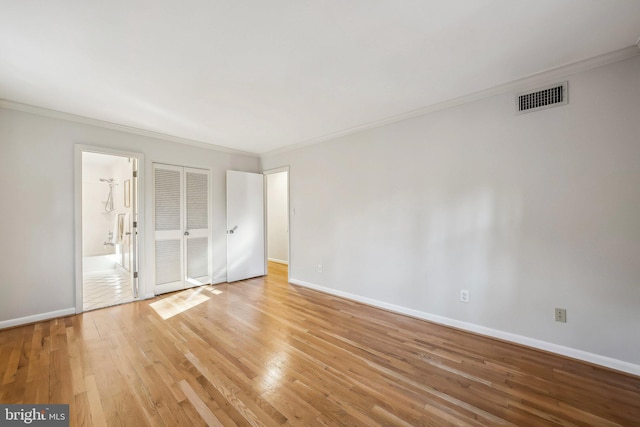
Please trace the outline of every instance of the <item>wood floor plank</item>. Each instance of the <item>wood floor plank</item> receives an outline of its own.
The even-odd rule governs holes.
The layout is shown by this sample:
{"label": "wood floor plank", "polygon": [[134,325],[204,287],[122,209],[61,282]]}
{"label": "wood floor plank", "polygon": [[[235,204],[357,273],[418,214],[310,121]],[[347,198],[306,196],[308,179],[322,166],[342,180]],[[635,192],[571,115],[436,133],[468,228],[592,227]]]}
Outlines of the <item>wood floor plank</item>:
{"label": "wood floor plank", "polygon": [[26,328],[19,328],[14,335],[17,335],[17,339],[7,346],[6,359],[2,361],[4,369],[4,374],[2,384],[6,384],[13,383],[18,369]]}
{"label": "wood floor plank", "polygon": [[318,422],[316,420],[321,414],[307,402],[289,387],[278,390],[272,389],[261,396],[266,400],[281,413],[285,416],[290,424],[302,426],[307,425],[311,425]]}
{"label": "wood floor plank", "polygon": [[98,389],[94,375],[90,375],[85,378],[86,385],[85,385],[91,420],[93,426],[101,427],[107,425],[106,419],[101,399],[98,390]]}
{"label": "wood floor plank", "polygon": [[287,266],[269,262],[269,276],[234,283],[200,287],[143,301],[0,331],[0,402],[5,403],[69,403],[72,426],[110,426],[114,425],[159,426],[217,425],[231,426],[422,425],[426,426],[547,425],[640,426],[640,378],[537,350],[422,321],[287,283]]}
{"label": "wood floor plank", "polygon": [[181,380],[179,384],[185,395],[189,401],[194,407],[198,413],[206,423],[210,427],[212,426],[217,427],[222,427],[223,425],[220,421],[201,399],[189,384],[186,380]]}
{"label": "wood floor plank", "polygon": [[71,416],[70,423],[71,426],[92,426],[93,424],[91,418],[90,407],[90,403],[88,399],[87,392],[85,391],[75,395],[73,401],[70,405],[75,407],[75,418]]}
{"label": "wood floor plank", "polygon": [[239,396],[240,391],[237,384],[233,384],[230,380],[223,375],[218,373],[213,367],[206,367],[193,353],[188,353],[184,355],[193,365],[225,398],[253,427],[264,426],[263,421],[247,405]]}

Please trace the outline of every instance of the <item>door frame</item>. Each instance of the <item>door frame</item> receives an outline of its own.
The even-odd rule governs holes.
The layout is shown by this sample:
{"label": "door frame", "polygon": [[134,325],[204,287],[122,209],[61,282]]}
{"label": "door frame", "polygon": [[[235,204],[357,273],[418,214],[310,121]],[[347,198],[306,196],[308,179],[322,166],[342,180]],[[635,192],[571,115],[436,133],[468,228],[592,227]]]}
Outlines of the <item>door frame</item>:
{"label": "door frame", "polygon": [[268,192],[267,180],[266,176],[269,175],[283,172],[287,172],[287,216],[288,238],[288,258],[287,279],[290,280],[292,262],[291,237],[292,232],[291,227],[291,219],[292,213],[291,206],[290,173],[290,166],[286,166],[270,169],[263,171],[263,175],[265,175],[264,185],[265,223],[265,263],[268,273],[268,216],[267,218],[268,210],[268,206],[267,206],[269,197]]}
{"label": "door frame", "polygon": [[117,156],[137,159],[138,170],[137,181],[137,206],[138,210],[137,243],[138,287],[138,300],[144,299],[146,288],[145,274],[143,273],[145,262],[144,237],[144,193],[144,180],[145,172],[144,153],[132,152],[91,145],[77,144],[74,147],[74,215],[75,237],[75,310],[77,314],[83,312],[83,248],[82,183],[82,156],[83,152]]}

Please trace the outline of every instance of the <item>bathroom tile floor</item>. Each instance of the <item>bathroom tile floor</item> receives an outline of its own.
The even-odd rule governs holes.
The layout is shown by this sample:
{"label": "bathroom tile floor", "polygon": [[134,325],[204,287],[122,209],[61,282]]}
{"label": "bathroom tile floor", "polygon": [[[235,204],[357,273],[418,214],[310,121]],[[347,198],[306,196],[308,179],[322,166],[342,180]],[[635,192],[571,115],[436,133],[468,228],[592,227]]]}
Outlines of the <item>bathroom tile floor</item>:
{"label": "bathroom tile floor", "polygon": [[129,302],[134,299],[131,283],[130,274],[115,269],[84,273],[83,278],[83,307],[84,311],[92,310],[105,307]]}

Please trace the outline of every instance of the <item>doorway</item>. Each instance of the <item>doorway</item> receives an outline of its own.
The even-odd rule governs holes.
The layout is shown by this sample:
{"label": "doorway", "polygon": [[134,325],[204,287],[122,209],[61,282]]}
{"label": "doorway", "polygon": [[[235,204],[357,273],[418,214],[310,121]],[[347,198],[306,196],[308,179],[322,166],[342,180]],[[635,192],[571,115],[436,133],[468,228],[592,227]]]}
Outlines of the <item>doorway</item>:
{"label": "doorway", "polygon": [[265,176],[266,197],[267,213],[266,217],[267,227],[267,254],[268,264],[270,269],[276,267],[278,271],[287,270],[288,277],[288,267],[290,263],[289,236],[289,168],[285,167],[267,171],[264,172]]}
{"label": "doorway", "polygon": [[76,153],[76,169],[79,173],[76,179],[76,213],[80,219],[76,225],[80,251],[76,250],[76,312],[82,312],[134,301],[139,297],[138,269],[139,251],[138,231],[139,227],[138,179],[140,156],[128,153],[108,152],[88,147],[78,146]]}

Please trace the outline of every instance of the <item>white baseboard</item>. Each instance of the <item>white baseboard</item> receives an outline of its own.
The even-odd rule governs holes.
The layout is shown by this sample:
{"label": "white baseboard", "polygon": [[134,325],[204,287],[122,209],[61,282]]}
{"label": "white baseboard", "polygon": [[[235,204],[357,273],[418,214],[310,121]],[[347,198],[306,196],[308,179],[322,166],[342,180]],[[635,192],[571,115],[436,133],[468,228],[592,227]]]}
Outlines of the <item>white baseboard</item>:
{"label": "white baseboard", "polygon": [[115,264],[115,269],[119,271],[120,273],[125,274],[131,274],[131,272],[118,263]]}
{"label": "white baseboard", "polygon": [[635,364],[588,352],[523,336],[441,316],[404,307],[365,297],[317,285],[290,277],[290,283],[362,303],[379,308],[433,322],[439,324],[453,327],[478,334],[503,340],[554,353],[620,371],[640,376],[640,365]]}
{"label": "white baseboard", "polygon": [[212,284],[213,285],[223,283],[227,283],[227,274],[226,270],[222,272],[224,273],[222,274],[218,274],[212,277],[211,285]]}
{"label": "white baseboard", "polygon": [[288,261],[278,259],[274,258],[268,258],[268,262],[269,261],[281,264],[288,265]]}
{"label": "white baseboard", "polygon": [[76,314],[76,310],[74,306],[73,308],[69,308],[50,312],[33,315],[19,318],[0,321],[0,329],[3,329],[23,325],[51,319],[56,318],[68,316]]}

